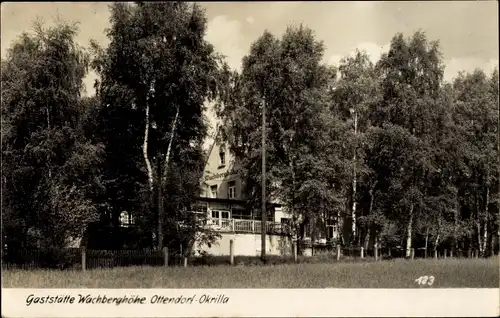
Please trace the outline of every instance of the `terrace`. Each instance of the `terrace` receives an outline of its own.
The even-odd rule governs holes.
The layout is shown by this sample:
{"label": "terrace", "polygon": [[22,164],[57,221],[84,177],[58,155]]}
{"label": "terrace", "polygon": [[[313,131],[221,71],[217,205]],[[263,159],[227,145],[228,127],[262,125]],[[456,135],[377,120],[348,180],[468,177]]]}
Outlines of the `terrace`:
{"label": "terrace", "polygon": [[[243,233],[260,234],[262,230],[262,221],[258,220],[245,219],[223,218],[210,218],[209,216],[205,225],[215,230],[222,232]],[[291,233],[291,229],[289,225],[284,223],[277,222],[271,221],[266,221],[266,233],[271,234],[286,235]]]}
{"label": "terrace", "polygon": [[[212,229],[220,232],[239,233],[260,234],[262,229],[262,222],[260,219],[260,212],[247,207],[244,201],[203,198],[193,206],[193,212],[199,215],[205,216],[203,221],[204,225]],[[277,217],[273,206],[268,212],[268,220],[265,225],[267,234],[287,235],[291,233],[291,228],[286,218]]]}

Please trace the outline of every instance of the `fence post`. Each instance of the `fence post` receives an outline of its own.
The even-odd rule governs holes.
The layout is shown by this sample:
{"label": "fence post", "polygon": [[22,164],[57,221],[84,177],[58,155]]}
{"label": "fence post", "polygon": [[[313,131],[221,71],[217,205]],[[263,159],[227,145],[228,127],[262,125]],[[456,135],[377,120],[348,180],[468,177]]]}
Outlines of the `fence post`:
{"label": "fence post", "polygon": [[364,256],[364,247],[361,247],[360,254],[360,255],[363,260]]}
{"label": "fence post", "polygon": [[230,243],[230,264],[233,265],[234,265],[234,242],[231,238]]}
{"label": "fence post", "polygon": [[340,260],[341,247],[338,243],[337,248],[337,260]]}
{"label": "fence post", "polygon": [[373,245],[373,247],[375,254],[375,260],[378,261],[378,243],[375,243],[375,245]]}
{"label": "fence post", "polygon": [[438,252],[436,248],[434,251],[434,258],[437,259],[438,259]]}
{"label": "fence post", "polygon": [[448,252],[446,248],[444,251],[444,259],[448,258],[447,257]]}
{"label": "fence post", "polygon": [[297,250],[298,250],[297,246],[297,242],[296,241],[292,243],[293,251],[294,262],[297,263]]}
{"label": "fence post", "polygon": [[168,247],[163,247],[163,252],[164,262],[164,266],[167,267],[168,265]]}
{"label": "fence post", "polygon": [[392,250],[389,246],[388,251],[388,257],[391,258],[392,258]]}
{"label": "fence post", "polygon": [[471,258],[472,254],[472,252],[470,248],[467,253],[467,257],[470,258]]}
{"label": "fence post", "polygon": [[82,267],[82,271],[86,271],[86,249],[84,245],[81,250],[81,259]]}
{"label": "fence post", "polygon": [[187,262],[188,260],[186,256],[184,256],[183,261],[183,266],[186,267],[187,267]]}
{"label": "fence post", "polygon": [[475,257],[476,259],[479,258],[479,250],[475,250]]}
{"label": "fence post", "polygon": [[413,248],[411,248],[411,259],[413,260],[415,256],[415,249]]}
{"label": "fence post", "polygon": [[451,248],[450,251],[450,258],[453,258],[453,250],[455,249]]}

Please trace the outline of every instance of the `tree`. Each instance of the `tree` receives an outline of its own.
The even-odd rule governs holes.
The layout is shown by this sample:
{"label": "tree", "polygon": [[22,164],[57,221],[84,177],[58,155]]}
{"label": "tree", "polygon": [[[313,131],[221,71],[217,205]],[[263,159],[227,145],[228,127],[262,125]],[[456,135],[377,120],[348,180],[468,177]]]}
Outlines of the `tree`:
{"label": "tree", "polygon": [[266,116],[268,124],[266,128],[266,152],[268,168],[266,172],[268,183],[266,191],[268,202],[272,198],[284,204],[286,210],[294,217],[295,221],[304,225],[308,220],[311,225],[322,215],[323,209],[313,209],[311,205],[303,204],[306,198],[322,201],[321,206],[327,208],[335,200],[328,186],[333,180],[318,180],[322,172],[315,165],[321,161],[325,168],[333,173],[334,167],[329,166],[331,159],[324,155],[329,145],[320,136],[324,133],[329,134],[330,115],[328,105],[328,92],[333,81],[335,72],[330,68],[320,64],[324,52],[323,44],[315,39],[311,29],[300,26],[288,28],[282,38],[278,39],[267,31],[256,41],[252,44],[249,54],[243,58],[243,68],[241,74],[233,74],[231,82],[231,96],[224,100],[224,105],[218,109],[218,115],[222,118],[224,130],[223,136],[242,163],[241,174],[245,182],[245,190],[256,206],[260,185],[261,128],[262,104],[266,103]]}
{"label": "tree", "polygon": [[[203,117],[204,103],[207,99],[215,98],[221,63],[212,46],[204,40],[206,21],[204,13],[198,5],[191,5],[184,2],[159,2],[151,3],[139,2],[133,5],[120,3],[111,5],[111,26],[107,33],[111,43],[105,51],[93,44],[96,57],[94,67],[101,77],[98,87],[99,98],[106,107],[111,131],[122,126],[126,136],[130,136],[130,154],[126,155],[130,160],[126,170],[134,171],[133,181],[139,189],[144,189],[147,205],[144,217],[148,224],[156,224],[157,247],[161,248],[165,242],[164,234],[174,216],[181,217],[176,211],[188,209],[198,191],[194,185],[199,185],[199,178],[174,178],[172,169],[194,169],[200,178],[203,167],[193,162],[202,162],[201,145],[206,134],[206,125]],[[187,199],[179,201],[174,192],[164,192],[179,186],[188,194]],[[111,154],[118,162],[127,149],[115,149]],[[146,188],[139,174],[140,170],[146,177]],[[137,161],[139,154],[143,157],[141,167]],[[134,183],[123,180],[129,187]],[[151,211],[156,207],[156,215]],[[165,217],[165,209],[170,213]]]}
{"label": "tree", "polygon": [[98,207],[92,198],[101,190],[99,164],[104,148],[85,132],[92,129],[86,122],[85,114],[87,110],[81,100],[82,80],[86,73],[88,64],[88,55],[74,41],[77,31],[77,26],[60,23],[51,28],[45,28],[37,21],[32,34],[25,33],[12,45],[2,66],[2,127],[2,145],[3,149],[2,164],[3,179],[2,208],[2,229],[10,249],[38,246],[45,248],[63,248],[73,239],[83,237],[87,223],[96,219]]}
{"label": "tree", "polygon": [[373,123],[379,127],[384,127],[384,123],[390,123],[394,126],[385,126],[389,129],[394,129],[398,126],[406,130],[409,134],[401,134],[409,139],[402,144],[413,145],[411,151],[406,158],[406,163],[401,161],[400,165],[407,166],[403,175],[399,175],[399,181],[393,180],[384,191],[396,191],[399,198],[397,202],[405,226],[406,240],[406,255],[410,256],[415,227],[418,220],[418,215],[423,215],[427,209],[428,204],[425,183],[431,175],[437,171],[429,136],[432,134],[432,130],[436,105],[442,91],[443,66],[438,42],[429,42],[423,32],[418,31],[411,38],[405,39],[402,34],[397,34],[393,39],[388,53],[383,55],[377,66],[381,76],[382,98],[381,105],[373,114]]}
{"label": "tree", "polygon": [[[379,104],[380,94],[378,75],[373,64],[365,52],[356,51],[354,55],[342,59],[339,66],[340,78],[336,84],[333,96],[332,110],[345,125],[344,129],[353,132],[345,136],[345,143],[350,146],[344,160],[351,163],[351,172],[348,178],[350,180],[348,193],[350,193],[349,206],[351,212],[347,221],[344,225],[352,225],[344,231],[346,238],[350,236],[349,243],[355,243],[358,238],[358,245],[362,237],[359,232],[358,216],[364,225],[365,235],[369,239],[367,219],[361,213],[357,216],[358,201],[363,197],[362,191],[372,189],[375,180],[369,180],[370,176],[363,159],[364,151],[365,135],[370,125],[370,112]],[[366,189],[358,189],[365,183],[369,183]]]}
{"label": "tree", "polygon": [[454,106],[453,117],[456,127],[456,135],[464,145],[460,154],[460,161],[464,168],[460,172],[458,181],[462,196],[462,207],[470,213],[468,228],[469,238],[482,255],[487,252],[488,242],[492,248],[492,235],[497,223],[495,219],[498,214],[493,211],[498,208],[498,145],[497,141],[498,135],[498,70],[494,72],[489,79],[482,70],[477,70],[470,74],[462,74],[454,80]]}

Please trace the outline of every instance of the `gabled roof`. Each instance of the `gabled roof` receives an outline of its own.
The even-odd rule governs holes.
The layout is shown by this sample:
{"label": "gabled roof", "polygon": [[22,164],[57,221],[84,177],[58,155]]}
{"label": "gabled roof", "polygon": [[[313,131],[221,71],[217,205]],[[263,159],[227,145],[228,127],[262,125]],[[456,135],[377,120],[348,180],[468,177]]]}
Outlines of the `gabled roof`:
{"label": "gabled roof", "polygon": [[211,154],[215,145],[216,145],[217,141],[220,131],[220,127],[217,125],[213,143],[212,143],[205,159],[204,168],[206,167]]}

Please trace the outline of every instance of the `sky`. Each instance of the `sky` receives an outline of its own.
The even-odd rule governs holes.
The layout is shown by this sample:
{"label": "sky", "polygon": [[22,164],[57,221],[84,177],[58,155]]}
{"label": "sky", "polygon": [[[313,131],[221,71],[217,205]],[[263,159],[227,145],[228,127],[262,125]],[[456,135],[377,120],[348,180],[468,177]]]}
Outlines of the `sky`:
{"label": "sky", "polygon": [[[206,9],[208,20],[206,39],[214,45],[217,51],[225,55],[230,66],[235,69],[241,68],[241,59],[249,50],[250,46],[266,29],[277,36],[281,35],[288,26],[302,24],[312,29],[317,39],[323,41],[326,48],[324,58],[324,63],[337,64],[341,58],[353,52],[357,49],[364,50],[370,55],[373,61],[377,61],[383,52],[388,50],[390,40],[398,31],[409,37],[419,29],[425,31],[429,40],[439,40],[445,65],[445,80],[452,80],[460,70],[472,71],[476,68],[484,69],[489,74],[498,64],[499,53],[498,26],[498,2],[494,0],[481,1],[372,1],[368,2],[348,1],[272,2],[203,2],[199,4]],[[24,31],[29,31],[32,22],[39,17],[49,25],[58,17],[71,22],[78,21],[80,30],[77,40],[81,45],[88,46],[89,40],[94,39],[106,47],[108,41],[104,32],[109,25],[108,2],[21,2],[1,2],[1,55],[4,59],[8,46]],[[90,74],[85,80],[88,95],[92,95],[95,74]],[[209,112],[208,117],[214,116]]]}

